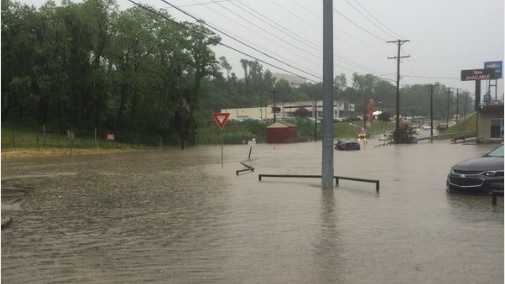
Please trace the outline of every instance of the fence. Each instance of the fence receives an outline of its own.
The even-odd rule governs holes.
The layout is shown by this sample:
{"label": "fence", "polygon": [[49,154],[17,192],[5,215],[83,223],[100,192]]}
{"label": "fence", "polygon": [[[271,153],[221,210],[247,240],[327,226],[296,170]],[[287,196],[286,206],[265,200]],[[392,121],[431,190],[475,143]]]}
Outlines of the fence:
{"label": "fence", "polygon": [[81,129],[77,130],[71,129],[62,130],[54,129],[50,129],[43,126],[37,129],[22,127],[10,126],[5,127],[2,128],[1,143],[3,149],[22,148],[102,148],[118,148],[122,146],[121,144],[114,140],[106,140],[107,131],[101,131],[95,128],[91,129]]}

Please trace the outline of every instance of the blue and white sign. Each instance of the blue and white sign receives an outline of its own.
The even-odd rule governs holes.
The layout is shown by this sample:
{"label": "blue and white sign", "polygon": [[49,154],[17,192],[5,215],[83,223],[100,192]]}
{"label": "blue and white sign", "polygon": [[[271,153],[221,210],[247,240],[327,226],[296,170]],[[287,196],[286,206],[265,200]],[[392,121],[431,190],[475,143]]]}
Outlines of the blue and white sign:
{"label": "blue and white sign", "polygon": [[484,69],[493,69],[495,70],[494,75],[491,79],[501,79],[502,77],[502,70],[503,62],[501,61],[492,61],[490,62],[485,62],[484,65]]}

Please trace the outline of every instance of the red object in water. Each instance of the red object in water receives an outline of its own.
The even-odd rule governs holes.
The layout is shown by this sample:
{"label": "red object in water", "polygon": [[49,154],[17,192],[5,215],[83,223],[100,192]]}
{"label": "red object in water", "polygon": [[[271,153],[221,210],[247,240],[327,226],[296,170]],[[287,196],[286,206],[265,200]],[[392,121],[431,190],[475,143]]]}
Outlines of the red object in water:
{"label": "red object in water", "polygon": [[267,127],[267,143],[286,143],[295,142],[297,138],[297,130],[296,126],[291,124],[285,123],[281,123],[277,122]]}

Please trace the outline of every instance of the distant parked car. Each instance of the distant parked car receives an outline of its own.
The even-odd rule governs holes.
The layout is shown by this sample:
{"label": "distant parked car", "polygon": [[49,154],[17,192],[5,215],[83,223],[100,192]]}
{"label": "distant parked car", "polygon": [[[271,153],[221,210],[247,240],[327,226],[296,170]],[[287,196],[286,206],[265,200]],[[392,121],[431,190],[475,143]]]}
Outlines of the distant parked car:
{"label": "distant parked car", "polygon": [[350,150],[360,150],[360,144],[354,141],[344,141],[338,140],[336,144],[335,145],[335,150],[349,151]]}
{"label": "distant parked car", "polygon": [[495,190],[499,190],[503,191],[504,185],[504,146],[502,145],[482,157],[463,161],[453,166],[451,169],[447,179],[447,190],[450,192],[454,191],[479,192],[487,192]]}

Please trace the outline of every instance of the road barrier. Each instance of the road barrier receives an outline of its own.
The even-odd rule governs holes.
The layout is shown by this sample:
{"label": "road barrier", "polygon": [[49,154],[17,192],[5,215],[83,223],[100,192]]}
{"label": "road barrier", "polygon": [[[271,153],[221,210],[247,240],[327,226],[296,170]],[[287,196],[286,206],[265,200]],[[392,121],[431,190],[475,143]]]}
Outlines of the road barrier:
{"label": "road barrier", "polygon": [[[347,180],[361,182],[370,183],[374,183],[376,186],[376,192],[379,193],[380,189],[380,182],[379,180],[369,179],[350,177],[336,176],[334,176],[336,186],[339,186],[339,181],[342,180]],[[258,179],[259,181],[263,181],[261,180],[266,177],[279,178],[321,178],[321,175],[301,175],[281,174],[259,174]]]}

